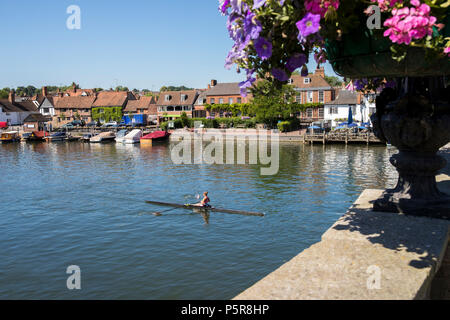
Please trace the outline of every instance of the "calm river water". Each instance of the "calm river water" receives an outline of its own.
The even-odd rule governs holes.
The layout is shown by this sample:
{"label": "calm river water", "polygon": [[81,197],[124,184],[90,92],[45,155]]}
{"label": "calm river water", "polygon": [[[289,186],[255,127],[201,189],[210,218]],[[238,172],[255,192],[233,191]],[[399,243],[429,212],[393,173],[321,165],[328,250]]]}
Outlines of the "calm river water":
{"label": "calm river water", "polygon": [[[383,147],[349,146],[307,146],[292,144],[281,145],[280,173],[275,176],[261,176],[258,165],[199,165],[185,166],[173,164],[170,158],[170,145],[146,148],[138,146],[71,144],[23,144],[0,145],[1,202],[0,219],[0,299],[228,299],[232,298],[319,240],[322,235],[352,205],[364,188],[382,188],[393,185],[396,175],[387,158],[396,150]],[[196,202],[196,195],[208,190],[214,205],[231,209],[266,212],[264,218],[213,213],[207,226],[201,216],[181,209],[156,217],[151,213],[165,209],[146,204],[145,200],[187,203]],[[74,264],[81,268],[81,291],[68,291],[66,268]]]}

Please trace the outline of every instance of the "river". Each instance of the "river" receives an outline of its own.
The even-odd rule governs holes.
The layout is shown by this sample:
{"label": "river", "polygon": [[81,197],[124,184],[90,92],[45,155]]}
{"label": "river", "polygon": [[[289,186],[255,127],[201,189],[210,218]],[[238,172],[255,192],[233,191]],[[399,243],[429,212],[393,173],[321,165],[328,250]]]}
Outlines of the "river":
{"label": "river", "polygon": [[[171,161],[169,144],[151,147],[128,146],[111,144],[95,145],[78,143],[30,144],[0,145],[1,203],[0,224],[0,299],[228,299],[232,298],[319,240],[321,236],[352,204],[365,188],[383,188],[394,184],[397,175],[388,158],[396,150],[380,146],[314,146],[283,143],[280,150],[280,170],[276,176],[260,176],[260,165],[176,165]],[[191,204],[202,191],[209,191],[213,205],[230,209],[266,212],[265,218],[212,213],[208,225],[200,215],[181,209],[154,216],[155,211],[168,210],[146,204],[144,200],[151,200]],[[68,290],[66,268],[72,264],[81,268],[81,290]]]}

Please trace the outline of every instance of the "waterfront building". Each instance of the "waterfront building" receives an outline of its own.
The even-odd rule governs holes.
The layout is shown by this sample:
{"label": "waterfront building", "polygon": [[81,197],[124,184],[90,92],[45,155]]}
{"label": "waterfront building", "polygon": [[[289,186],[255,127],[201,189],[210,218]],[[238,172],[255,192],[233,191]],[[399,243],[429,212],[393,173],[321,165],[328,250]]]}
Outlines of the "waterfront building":
{"label": "waterfront building", "polygon": [[115,121],[120,123],[122,119],[124,110],[129,100],[137,100],[132,92],[118,91],[103,91],[96,94],[96,98],[92,105],[92,116],[93,120],[99,121],[102,123],[106,122]]}
{"label": "waterfront building", "polygon": [[51,117],[47,117],[43,115],[40,113],[33,113],[28,116],[24,121],[24,123],[23,128],[24,132],[47,131],[51,130],[50,124],[52,120],[52,118]]}
{"label": "waterfront building", "polygon": [[303,126],[308,126],[313,123],[322,122],[324,121],[324,105],[334,100],[336,96],[336,89],[329,84],[325,78],[325,72],[323,67],[318,67],[314,73],[304,77],[300,75],[292,75],[288,82],[289,84],[293,86],[295,91],[296,91],[295,102],[301,104],[318,104],[318,106],[309,108],[300,113],[300,119]]}
{"label": "waterfront building", "polygon": [[39,113],[46,117],[53,117],[56,115],[54,106],[55,104],[55,98],[57,97],[52,97],[54,96],[48,94],[47,87],[43,86],[42,90],[43,91],[30,99],[36,106],[38,109]]}
{"label": "waterfront building", "polygon": [[370,121],[370,116],[374,111],[371,106],[372,102],[369,98],[365,97],[359,93],[344,89],[339,91],[337,98],[333,101],[329,102],[325,104],[324,121],[332,128],[339,126],[339,123],[348,121],[349,113],[349,109],[352,109],[353,122],[366,123]]}
{"label": "waterfront building", "polygon": [[18,102],[15,97],[15,92],[12,90],[9,94],[8,99],[0,99],[0,122],[5,122],[10,126],[23,125],[24,121],[30,114],[37,113],[38,109],[32,101],[25,100]]}
{"label": "waterfront building", "polygon": [[155,98],[151,96],[143,96],[136,100],[128,100],[127,104],[124,110],[124,117],[131,115],[133,116],[144,115],[147,121],[143,124],[152,123],[157,120],[157,103]]}
{"label": "waterfront building", "polygon": [[59,127],[75,120],[83,120],[87,123],[92,121],[92,116],[91,112],[92,106],[96,98],[95,96],[65,96],[55,100],[55,115],[53,118],[52,123],[53,127]]}
{"label": "waterfront building", "polygon": [[196,90],[191,90],[189,91],[173,91],[161,92],[157,104],[157,118],[158,123],[169,120],[174,120],[180,118],[184,111],[188,117],[192,118],[195,107],[195,103],[200,93]]}

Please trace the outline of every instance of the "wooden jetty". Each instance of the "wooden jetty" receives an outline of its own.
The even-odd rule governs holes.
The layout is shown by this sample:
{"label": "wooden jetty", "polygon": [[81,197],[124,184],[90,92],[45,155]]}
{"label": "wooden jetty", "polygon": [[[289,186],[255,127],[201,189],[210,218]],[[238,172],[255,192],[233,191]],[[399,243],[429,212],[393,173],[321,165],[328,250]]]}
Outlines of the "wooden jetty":
{"label": "wooden jetty", "polygon": [[313,144],[317,143],[325,145],[334,143],[355,144],[368,144],[366,145],[375,144],[383,144],[372,132],[362,133],[358,133],[344,132],[340,133],[334,132],[328,132],[330,133],[310,134],[305,134],[303,137],[303,142],[306,143]]}

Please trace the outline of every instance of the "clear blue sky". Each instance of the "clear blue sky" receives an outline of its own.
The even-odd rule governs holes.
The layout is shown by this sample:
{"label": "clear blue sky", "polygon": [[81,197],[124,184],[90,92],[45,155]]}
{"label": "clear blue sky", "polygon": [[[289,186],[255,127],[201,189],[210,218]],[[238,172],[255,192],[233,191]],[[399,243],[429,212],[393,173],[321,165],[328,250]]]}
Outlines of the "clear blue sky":
{"label": "clear blue sky", "polygon": [[[157,90],[164,85],[184,85],[197,88],[204,88],[211,79],[216,79],[220,82],[242,81],[242,77],[233,70],[225,70],[224,65],[225,58],[232,45],[225,28],[225,18],[218,13],[218,0],[132,0],[124,1],[102,0],[0,0],[0,28],[2,36],[2,48],[0,52],[0,88],[32,85],[39,87],[46,85],[66,85],[74,81],[78,83],[84,88],[101,87],[107,89],[121,84],[131,88]],[[81,7],[81,30],[70,30],[66,28],[67,8],[73,4]],[[326,66],[327,74],[333,75],[330,67]],[[311,67],[315,69],[315,63],[311,63]]]}

